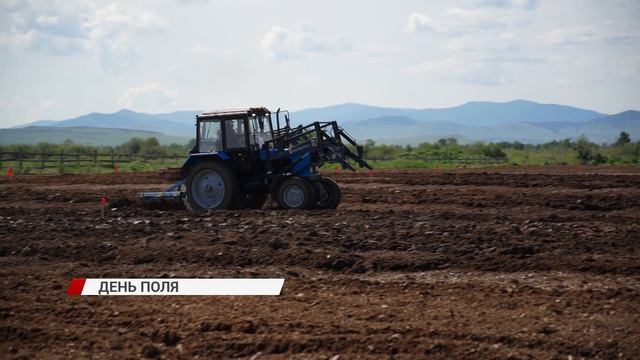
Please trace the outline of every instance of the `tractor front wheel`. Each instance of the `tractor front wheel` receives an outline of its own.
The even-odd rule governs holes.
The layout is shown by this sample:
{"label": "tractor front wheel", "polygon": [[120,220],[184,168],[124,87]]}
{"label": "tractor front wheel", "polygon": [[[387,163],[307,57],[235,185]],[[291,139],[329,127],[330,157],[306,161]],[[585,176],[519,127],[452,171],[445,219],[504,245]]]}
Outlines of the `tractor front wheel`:
{"label": "tractor front wheel", "polygon": [[280,186],[277,192],[277,200],[280,206],[285,209],[307,209],[313,206],[315,196],[313,188],[307,180],[296,177],[292,177],[283,182]]}
{"label": "tractor front wheel", "polygon": [[221,209],[229,208],[232,203],[238,195],[238,186],[236,177],[226,165],[216,162],[205,162],[195,166],[190,172],[185,182],[186,188],[186,203],[192,210],[200,212],[208,210]]}

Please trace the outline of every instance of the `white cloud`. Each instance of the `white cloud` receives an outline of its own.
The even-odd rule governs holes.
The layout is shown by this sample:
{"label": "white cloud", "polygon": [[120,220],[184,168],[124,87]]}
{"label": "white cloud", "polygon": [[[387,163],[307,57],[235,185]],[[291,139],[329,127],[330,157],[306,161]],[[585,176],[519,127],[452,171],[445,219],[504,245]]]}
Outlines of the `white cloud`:
{"label": "white cloud", "polygon": [[622,31],[614,29],[610,27],[601,26],[597,27],[591,25],[585,26],[564,27],[551,30],[538,37],[541,42],[550,46],[558,46],[582,44],[597,42],[616,43],[636,41],[640,41],[640,31]]}
{"label": "white cloud", "polygon": [[189,50],[189,52],[195,55],[204,55],[211,54],[213,53],[213,49],[204,45],[197,43],[192,46]]}
{"label": "white cloud", "polygon": [[123,10],[118,3],[106,4],[89,1],[74,2],[68,1],[57,1],[47,2],[26,1],[22,2],[5,2],[0,4],[0,45],[19,47],[24,49],[39,51],[55,55],[71,55],[81,53],[92,54],[108,72],[118,72],[128,68],[135,60],[138,51],[132,44],[131,36],[134,32],[162,27],[163,20],[148,11],[135,12]]}
{"label": "white cloud", "polygon": [[175,106],[175,101],[178,95],[175,91],[169,89],[160,84],[152,82],[146,82],[139,86],[131,87],[125,90],[118,100],[118,104],[126,108],[144,111],[156,111],[159,109],[167,109]]}
{"label": "white cloud", "polygon": [[45,99],[40,102],[40,107],[46,109],[50,108],[56,105],[57,104],[57,100],[55,99]]}
{"label": "white cloud", "polygon": [[56,16],[39,16],[36,18],[36,22],[38,25],[45,26],[53,26],[58,24],[59,20],[60,19]]}
{"label": "white cloud", "polygon": [[399,47],[394,45],[381,43],[372,43],[370,44],[365,44],[358,46],[353,49],[353,55],[361,59],[364,59],[370,63],[379,64],[384,63],[389,61],[399,54],[400,54],[404,51]]}
{"label": "white cloud", "polygon": [[15,120],[10,118],[7,114],[12,114],[16,112],[29,113],[29,114],[46,113],[60,105],[57,99],[49,98],[44,99],[31,96],[11,96],[11,97],[0,99],[0,110],[6,123],[2,125],[4,127],[15,122]]}
{"label": "white cloud", "polygon": [[261,46],[267,55],[276,60],[283,60],[293,58],[298,58],[307,57],[314,53],[339,52],[351,51],[352,47],[349,41],[339,36],[326,35],[319,32],[309,25],[300,23],[295,31],[280,27],[274,27],[263,37]]}
{"label": "white cloud", "polygon": [[163,20],[148,11],[137,13],[122,11],[119,4],[115,3],[107,6],[94,8],[93,14],[81,24],[89,40],[86,45],[88,50],[98,56],[101,63],[105,70],[116,73],[124,69],[130,68],[138,56],[138,51],[132,43],[130,34],[133,32],[162,27]]}
{"label": "white cloud", "polygon": [[140,29],[147,29],[160,26],[164,21],[148,11],[144,11],[140,13],[135,13],[131,11],[123,11],[118,3],[114,3],[106,6],[94,6],[92,13],[82,24],[88,33],[90,38],[95,38],[100,39],[105,38],[109,38],[123,34],[123,30]]}
{"label": "white cloud", "polygon": [[209,2],[209,0],[176,0],[177,3],[181,5],[196,5],[205,4]]}
{"label": "white cloud", "polygon": [[509,24],[522,19],[516,12],[499,9],[469,9],[451,8],[446,10],[437,17],[435,17],[415,12],[409,15],[407,29],[411,32],[431,32],[448,35],[457,35],[480,31],[500,29],[505,29]]}
{"label": "white cloud", "polygon": [[407,28],[410,32],[447,39],[445,47],[447,54],[444,59],[419,63],[413,66],[406,67],[403,71],[446,74],[435,76],[447,81],[452,80],[465,83],[490,86],[507,84],[515,79],[507,70],[509,64],[522,63],[535,63],[547,61],[547,56],[528,47],[529,39],[522,36],[521,29],[527,25],[529,16],[527,11],[536,4],[532,1],[496,1],[484,1],[482,7],[470,9],[449,8],[436,17],[413,12],[409,17]]}
{"label": "white cloud", "polygon": [[405,67],[400,71],[410,74],[427,74],[443,81],[452,81],[474,85],[489,86],[495,86],[509,84],[515,79],[507,72],[501,64],[478,61],[456,57],[450,57],[440,61],[424,62],[416,65]]}
{"label": "white cloud", "polygon": [[16,96],[6,99],[0,99],[0,111],[6,111],[16,109],[25,109],[29,107],[32,102],[31,99],[27,99],[23,97],[14,97]]}
{"label": "white cloud", "polygon": [[465,35],[452,40],[447,44],[447,48],[454,52],[463,53],[466,57],[471,57],[480,62],[509,63],[534,63],[546,61],[548,58],[544,53],[540,52],[527,50],[524,46],[525,40],[519,38],[516,34],[508,32],[496,33],[472,35]]}
{"label": "white cloud", "polygon": [[531,9],[537,6],[538,0],[481,0],[479,5],[484,6],[493,7],[508,8]]}

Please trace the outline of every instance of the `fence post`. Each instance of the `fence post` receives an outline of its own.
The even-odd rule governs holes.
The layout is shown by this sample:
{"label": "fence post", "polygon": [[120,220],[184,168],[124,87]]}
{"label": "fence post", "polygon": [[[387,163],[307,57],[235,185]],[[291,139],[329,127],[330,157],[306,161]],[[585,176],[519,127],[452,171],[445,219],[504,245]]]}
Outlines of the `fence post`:
{"label": "fence post", "polygon": [[93,162],[93,166],[96,167],[97,167],[97,164],[98,152],[99,151],[95,150],[94,151],[93,158],[94,156]]}
{"label": "fence post", "polygon": [[114,153],[114,152],[112,149],[110,154],[111,158],[111,167],[113,168],[115,164]]}
{"label": "fence post", "polygon": [[19,168],[20,173],[24,172],[23,171],[23,170],[22,153],[18,154],[17,153]]}
{"label": "fence post", "polygon": [[41,171],[44,170],[45,166],[44,161],[45,163],[44,158],[44,153],[42,153],[40,154],[41,158],[41,165],[40,169]]}
{"label": "fence post", "polygon": [[60,151],[59,168],[59,173],[63,173],[64,171],[64,151],[62,150]]}

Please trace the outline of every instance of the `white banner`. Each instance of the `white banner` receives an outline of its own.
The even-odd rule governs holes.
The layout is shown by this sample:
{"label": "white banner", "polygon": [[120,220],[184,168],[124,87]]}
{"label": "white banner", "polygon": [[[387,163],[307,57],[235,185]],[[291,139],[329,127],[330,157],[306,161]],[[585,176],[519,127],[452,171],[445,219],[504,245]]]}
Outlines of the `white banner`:
{"label": "white banner", "polygon": [[101,279],[93,278],[73,278],[66,293],[70,295],[197,295],[265,295],[276,296],[280,294],[284,283],[284,279],[271,278],[231,279],[201,279],[185,278],[177,279],[157,278],[153,279],[143,278],[105,278]]}

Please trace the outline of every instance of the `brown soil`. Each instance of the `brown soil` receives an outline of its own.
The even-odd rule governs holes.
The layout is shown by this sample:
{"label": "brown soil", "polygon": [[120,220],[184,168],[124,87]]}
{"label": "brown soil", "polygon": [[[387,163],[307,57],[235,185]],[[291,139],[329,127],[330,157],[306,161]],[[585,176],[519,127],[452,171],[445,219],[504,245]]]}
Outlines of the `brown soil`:
{"label": "brown soil", "polygon": [[[343,202],[337,211],[286,211],[269,209],[195,214],[182,209],[146,209],[134,197],[137,191],[161,189],[164,182],[155,174],[24,176],[0,181],[0,358],[231,358],[388,358],[640,358],[640,167],[533,167],[480,170],[339,172],[331,174],[343,189]],[[282,277],[286,278],[281,297],[67,297],[66,288],[72,277]],[[99,200],[104,195],[111,203],[101,218]]]}

